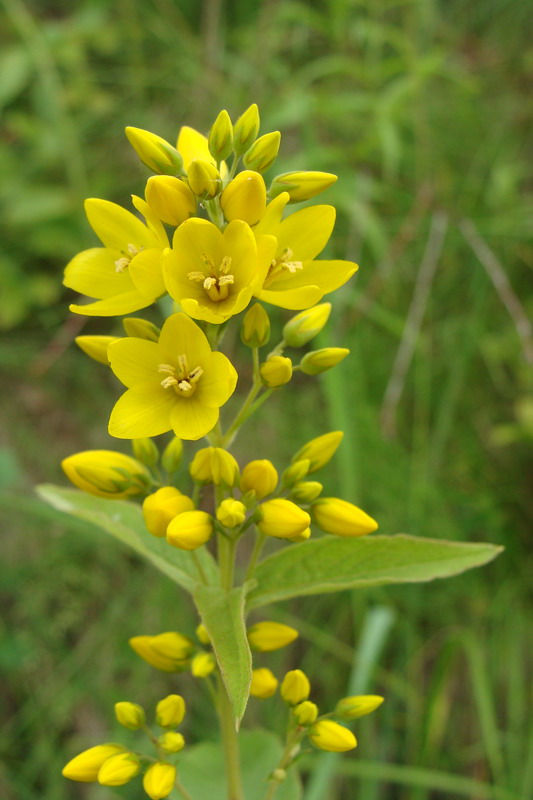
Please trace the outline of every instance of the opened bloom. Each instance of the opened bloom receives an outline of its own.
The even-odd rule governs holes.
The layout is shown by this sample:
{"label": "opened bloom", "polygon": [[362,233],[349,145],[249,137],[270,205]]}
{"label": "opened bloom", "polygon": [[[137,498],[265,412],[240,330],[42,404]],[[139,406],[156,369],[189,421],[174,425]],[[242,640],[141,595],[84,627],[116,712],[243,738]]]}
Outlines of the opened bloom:
{"label": "opened bloom", "polygon": [[158,343],[132,337],[124,338],[109,346],[110,365],[114,373],[128,389],[114,406],[109,423],[109,433],[118,438],[136,438],[156,436],[172,429],[180,439],[197,440],[210,431],[218,421],[220,408],[229,398],[235,389],[237,374],[229,359],[221,353],[211,351],[207,338],[196,324],[182,312],[171,316],[165,321]]}

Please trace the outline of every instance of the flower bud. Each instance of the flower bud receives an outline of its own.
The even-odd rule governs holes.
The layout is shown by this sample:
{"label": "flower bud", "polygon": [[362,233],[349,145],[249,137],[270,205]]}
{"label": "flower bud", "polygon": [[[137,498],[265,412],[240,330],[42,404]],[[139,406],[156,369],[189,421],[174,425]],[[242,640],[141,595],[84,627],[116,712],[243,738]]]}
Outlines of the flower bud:
{"label": "flower bud", "polygon": [[175,766],[164,762],[156,762],[149,767],[143,777],[143,787],[150,800],[162,800],[168,796],[174,787],[177,771]]}
{"label": "flower bud", "polygon": [[147,202],[158,218],[168,225],[177,226],[196,213],[197,201],[190,187],[181,179],[169,175],[151,176],[146,183],[145,196]]}
{"label": "flower bud", "polygon": [[115,703],[115,714],[118,721],[121,725],[131,730],[137,730],[145,724],[146,719],[144,710],[140,705],[130,702],[124,701]]}
{"label": "flower bud", "polygon": [[276,488],[278,481],[278,474],[273,464],[269,460],[263,459],[250,461],[242,471],[241,481],[240,486],[243,493],[254,491],[257,499],[262,499],[273,492]]}
{"label": "flower bud", "polygon": [[327,533],[347,537],[353,537],[365,535],[374,532],[378,527],[378,523],[358,507],[344,500],[337,498],[320,498],[312,504],[312,513],[313,519],[319,527]]}
{"label": "flower bud", "polygon": [[175,694],[171,694],[157,703],[156,710],[156,720],[158,725],[165,728],[173,728],[179,726],[183,720],[186,710],[185,700],[182,696]]}
{"label": "flower bud", "polygon": [[290,501],[283,498],[276,498],[263,503],[258,507],[261,514],[261,518],[256,525],[262,533],[278,538],[289,539],[300,534],[309,527],[311,520],[309,514]]}
{"label": "flower bud", "polygon": [[350,352],[347,348],[330,347],[307,353],[302,360],[300,366],[303,373],[309,375],[317,375],[335,366],[343,360]]}
{"label": "flower bud", "polygon": [[120,786],[127,783],[141,771],[141,764],[137,754],[130,752],[126,752],[113,755],[104,762],[99,771],[97,777],[98,781],[101,785],[112,786]]}
{"label": "flower bud", "polygon": [[149,438],[132,439],[132,445],[134,456],[142,463],[149,467],[156,465],[159,459],[159,451],[153,440]]}
{"label": "flower bud", "polygon": [[311,528],[309,527],[303,531],[296,535],[289,537],[289,541],[296,543],[307,541],[311,535]]}
{"label": "flower bud", "polygon": [[185,739],[181,733],[173,731],[168,731],[159,737],[158,742],[159,747],[166,753],[176,753],[181,751],[185,745]]}
{"label": "flower bud", "polygon": [[317,195],[328,188],[336,182],[338,178],[336,175],[330,173],[315,171],[300,171],[286,173],[276,176],[273,180],[269,192],[270,197],[274,198],[282,192],[287,192],[290,197],[289,203],[301,202],[309,199]]}
{"label": "flower bud", "polygon": [[247,630],[247,635],[250,646],[253,650],[260,652],[268,652],[280,649],[286,646],[295,640],[299,636],[298,631],[287,625],[268,621],[264,621],[254,625]]}
{"label": "flower bud", "polygon": [[283,338],[287,345],[291,347],[301,347],[307,343],[317,335],[325,326],[329,318],[332,306],[331,303],[326,302],[300,312],[290,319],[285,325],[283,329]]}
{"label": "flower bud", "polygon": [[154,493],[145,498],[143,505],[143,515],[147,529],[154,536],[161,538],[166,537],[167,529],[172,520],[180,514],[194,509],[194,504],[191,498],[183,494],[173,487],[168,486],[160,488]]}
{"label": "flower bud", "polygon": [[291,494],[291,499],[298,503],[307,503],[317,498],[323,490],[323,485],[316,481],[305,481],[297,483],[292,489]]}
{"label": "flower bud", "polygon": [[283,680],[280,691],[283,700],[290,705],[297,705],[308,699],[310,692],[310,684],[308,679],[303,671],[298,669],[287,672]]}
{"label": "flower bud", "polygon": [[180,658],[173,658],[162,654],[153,648],[153,641],[158,637],[150,636],[137,636],[130,639],[129,643],[132,648],[142,659],[155,668],[167,672],[176,672],[182,670],[186,665],[192,647],[182,649],[183,656]]}
{"label": "flower bud", "polygon": [[295,719],[300,726],[307,726],[311,725],[316,721],[318,714],[318,708],[316,704],[310,701],[306,700],[294,707],[293,712]]}
{"label": "flower bud", "polygon": [[206,511],[192,510],[183,512],[174,518],[168,526],[166,536],[168,543],[178,548],[189,551],[197,549],[206,543],[212,535],[213,529],[212,518]]}
{"label": "flower bud", "polygon": [[187,661],[191,654],[194,648],[194,644],[191,639],[178,632],[172,631],[162,633],[155,636],[151,637],[151,644],[152,650],[165,658],[173,660],[175,662],[180,662]]}
{"label": "flower bud", "polygon": [[119,744],[111,743],[108,743],[92,747],[82,752],[69,761],[62,770],[63,777],[80,782],[92,782],[97,780],[99,771],[103,764],[111,757],[119,753],[125,752],[126,748]]}
{"label": "flower bud", "polygon": [[206,160],[196,158],[191,161],[188,170],[188,179],[190,188],[194,194],[203,199],[212,198],[219,192],[222,184],[220,174],[216,167]]}
{"label": "flower bud", "polygon": [[258,108],[256,104],[252,104],[239,118],[234,126],[233,135],[233,146],[236,157],[249,150],[256,138],[259,130],[260,120]]}
{"label": "flower bud", "polygon": [[212,653],[204,652],[200,652],[194,656],[191,662],[191,671],[193,676],[202,678],[206,677],[213,672],[216,666],[216,659]]}
{"label": "flower bud", "polygon": [[109,365],[109,361],[107,351],[109,344],[118,341],[120,337],[92,335],[76,336],[75,341],[78,346],[84,352],[92,359],[102,364]]}
{"label": "flower bud", "polygon": [[310,459],[303,459],[292,464],[282,473],[282,486],[285,488],[289,488],[303,479],[308,473],[310,465]]}
{"label": "flower bud", "polygon": [[213,483],[217,485],[224,484],[229,487],[237,485],[239,481],[239,467],[234,457],[227,451],[222,448],[216,447],[208,447],[200,450],[196,453],[189,467],[190,474],[194,481],[205,483]]}
{"label": "flower bud", "polygon": [[244,165],[249,169],[262,173],[268,170],[270,166],[274,163],[279,151],[281,138],[281,134],[278,130],[259,137],[251,147],[245,154],[243,158]]}
{"label": "flower bud", "polygon": [[232,498],[227,498],[222,501],[217,510],[216,515],[219,522],[227,528],[233,528],[243,523],[246,516],[246,506],[241,502]]}
{"label": "flower bud", "polygon": [[196,629],[196,635],[198,639],[202,644],[207,645],[211,644],[211,640],[208,632],[205,626],[201,622]]}
{"label": "flower bud", "polygon": [[66,475],[73,484],[84,491],[97,496],[112,499],[120,499],[147,493],[152,481],[149,471],[139,461],[119,452],[102,450],[80,452],[70,456],[62,461],[62,468]]}
{"label": "flower bud", "polygon": [[308,442],[296,453],[292,459],[292,463],[304,459],[309,459],[311,463],[309,469],[309,473],[313,473],[323,467],[331,460],[342,440],[344,435],[343,431],[335,431],[320,436],[313,439]]}
{"label": "flower bud", "polygon": [[244,344],[252,348],[260,348],[267,344],[270,338],[270,321],[267,313],[263,306],[259,303],[255,303],[248,310],[243,318],[241,330],[241,339]]}
{"label": "flower bud", "polygon": [[337,704],[335,710],[335,715],[344,720],[353,720],[371,713],[379,707],[384,701],[384,697],[371,695],[363,696],[351,696],[343,698]]}
{"label": "flower bud", "polygon": [[229,115],[226,110],[222,110],[218,115],[211,129],[208,139],[209,152],[217,162],[221,162],[229,157],[233,150],[233,126]]}
{"label": "flower bud", "polygon": [[260,365],[260,374],[263,382],[267,387],[272,389],[279,388],[289,382],[292,376],[292,363],[289,358],[281,356],[272,356]]}
{"label": "flower bud", "polygon": [[266,204],[266,188],[263,177],[257,172],[247,170],[239,173],[226,187],[222,193],[220,199],[221,208],[227,221],[241,220],[252,226],[256,224],[265,212]]}
{"label": "flower bud", "polygon": [[350,750],[357,746],[357,741],[354,735],[350,730],[339,724],[331,720],[320,720],[313,725],[308,734],[310,740],[317,748],[331,752],[342,752]]}
{"label": "flower bud", "polygon": [[269,668],[259,668],[252,671],[252,678],[250,690],[251,695],[260,699],[265,699],[269,698],[275,694],[279,682]]}
{"label": "flower bud", "polygon": [[160,329],[150,321],[141,318],[127,317],[122,320],[123,327],[126,333],[130,337],[134,337],[148,340],[149,341],[157,342],[160,334]]}
{"label": "flower bud", "polygon": [[171,474],[175,472],[179,469],[182,460],[183,452],[183,445],[182,440],[177,437],[174,437],[165,448],[163,452],[161,462],[163,467],[167,473]]}
{"label": "flower bud", "polygon": [[150,169],[159,174],[172,175],[177,175],[183,171],[183,160],[179,152],[165,140],[157,135],[145,130],[129,126],[125,130],[128,140],[143,163]]}

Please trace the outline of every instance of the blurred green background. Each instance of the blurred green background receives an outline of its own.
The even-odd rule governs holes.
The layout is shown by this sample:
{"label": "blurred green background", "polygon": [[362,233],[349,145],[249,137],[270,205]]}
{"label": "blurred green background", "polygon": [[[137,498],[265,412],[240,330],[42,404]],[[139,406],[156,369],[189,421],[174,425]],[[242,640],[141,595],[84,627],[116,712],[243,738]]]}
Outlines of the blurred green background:
{"label": "blurred green background", "polygon": [[[150,704],[175,687],[174,679],[154,672],[129,652],[127,636],[178,629],[192,634],[195,622],[188,601],[166,580],[90,528],[70,523],[32,498],[32,486],[41,481],[63,482],[59,460],[77,450],[115,446],[105,432],[107,415],[120,389],[110,373],[78,352],[71,339],[78,333],[121,333],[120,321],[77,318],[68,313],[70,294],[61,287],[62,266],[74,253],[96,243],[81,210],[84,197],[99,196],[127,205],[130,192],[141,193],[147,174],[122,135],[125,124],[145,127],[172,141],[182,123],[206,131],[222,106],[235,118],[254,100],[261,107],[262,131],[282,130],[282,154],[275,171],[308,168],[337,172],[341,179],[319,200],[337,205],[339,220],[329,254],[356,260],[362,265],[356,279],[334,296],[334,312],[321,342],[351,347],[350,359],[317,381],[299,377],[265,407],[236,450],[242,465],[251,457],[271,457],[279,467],[305,440],[330,429],[346,429],[346,439],[325,481],[329,491],[359,503],[380,521],[381,531],[504,544],[506,553],[488,567],[445,582],[313,598],[275,610],[275,618],[296,624],[303,634],[297,645],[264,662],[280,670],[300,665],[312,676],[315,698],[326,709],[351,687],[387,696],[382,710],[356,727],[360,743],[354,755],[305,761],[308,800],[444,800],[526,800],[533,795],[531,536],[533,437],[531,297],[533,191],[530,6],[519,0],[321,0],[115,0],[1,0],[0,107],[2,111],[0,213],[1,443],[3,610],[0,668],[4,688],[0,796],[6,800],[110,800],[118,795],[141,798],[140,787],[120,791],[66,782],[59,773],[67,757],[96,742],[116,738],[111,704],[125,698]],[[186,733],[190,741],[213,737],[209,707],[185,676],[178,683],[191,707]],[[249,718],[281,729],[280,705],[252,702]],[[248,354],[235,343],[233,357],[246,375]],[[279,327],[288,316],[281,312],[272,314]]]}

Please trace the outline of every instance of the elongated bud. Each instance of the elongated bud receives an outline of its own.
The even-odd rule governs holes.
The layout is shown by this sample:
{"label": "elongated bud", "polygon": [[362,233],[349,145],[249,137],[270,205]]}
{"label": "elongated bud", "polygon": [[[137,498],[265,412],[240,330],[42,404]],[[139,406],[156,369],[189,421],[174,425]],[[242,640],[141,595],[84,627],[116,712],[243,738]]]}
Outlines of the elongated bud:
{"label": "elongated bud", "polygon": [[307,353],[302,360],[300,366],[303,373],[309,375],[317,375],[335,366],[343,360],[349,353],[349,349],[345,348],[330,347]]}
{"label": "elongated bud", "polygon": [[310,465],[310,459],[303,459],[292,464],[282,473],[282,486],[285,488],[289,488],[303,479],[308,474]]}
{"label": "elongated bud", "polygon": [[156,718],[157,724],[164,728],[173,728],[180,725],[184,718],[186,710],[185,700],[182,696],[175,694],[171,694],[158,702],[156,708]]}
{"label": "elongated bud", "polygon": [[162,656],[173,660],[176,662],[182,661],[187,661],[194,649],[194,642],[186,636],[176,631],[170,631],[151,637],[151,648]]}
{"label": "elongated bud", "polygon": [[310,525],[311,519],[308,513],[304,511],[292,502],[283,498],[276,498],[271,500],[267,500],[258,507],[261,515],[261,520],[256,525],[262,533],[278,538],[288,539],[297,536],[307,529]]}
{"label": "elongated bud", "polygon": [[371,695],[363,696],[351,696],[343,698],[337,704],[335,710],[335,715],[344,720],[353,720],[371,713],[377,709],[384,701],[384,697]]}
{"label": "elongated bud", "polygon": [[141,318],[127,317],[122,320],[123,328],[128,336],[144,339],[150,341],[157,342],[160,334],[160,329],[155,325],[147,320]]}
{"label": "elongated bud", "polygon": [[218,115],[211,129],[208,139],[209,152],[218,163],[226,159],[233,152],[233,127],[230,116],[226,110],[222,110]]}
{"label": "elongated bud", "polygon": [[318,526],[327,533],[347,537],[355,537],[364,535],[374,532],[378,527],[378,523],[361,509],[351,503],[338,498],[320,498],[313,503],[311,510],[313,519]]}
{"label": "elongated bud", "polygon": [[279,682],[269,668],[257,668],[252,671],[252,680],[250,690],[251,695],[260,699],[266,699],[272,697],[275,693]]}
{"label": "elongated bud", "polygon": [[137,730],[145,724],[146,719],[144,710],[140,705],[130,702],[125,701],[121,702],[115,703],[115,714],[118,721],[121,725],[131,730]]}
{"label": "elongated bud", "polygon": [[262,459],[249,462],[242,471],[241,482],[241,491],[244,493],[254,491],[257,499],[262,499],[274,491],[278,483],[278,473],[274,466],[269,460]]}
{"label": "elongated bud", "polygon": [[329,318],[332,306],[331,303],[322,303],[313,307],[300,312],[290,319],[285,325],[283,329],[283,338],[287,345],[291,347],[302,347],[317,335],[325,326]]}
{"label": "elongated bud", "polygon": [[243,523],[246,516],[246,506],[241,502],[232,498],[227,498],[222,501],[217,510],[216,515],[219,522],[227,528],[233,528]]}
{"label": "elongated bud", "polygon": [[98,781],[101,785],[112,786],[120,786],[127,783],[141,771],[141,764],[137,754],[130,752],[126,752],[111,756],[105,761],[98,773]]}
{"label": "elongated bud", "polygon": [[270,133],[265,134],[257,139],[250,149],[246,152],[243,158],[244,165],[249,169],[262,173],[268,170],[270,166],[274,163],[279,151],[281,139],[281,134],[278,130]]}
{"label": "elongated bud", "polygon": [[162,800],[168,796],[174,787],[177,771],[175,766],[164,762],[156,762],[149,767],[143,777],[143,787],[150,800]]}
{"label": "elongated bud", "polygon": [[166,536],[168,543],[180,549],[189,551],[197,549],[206,543],[212,535],[213,530],[212,519],[207,512],[195,510],[196,511],[187,511],[180,514],[172,520],[167,529]]}
{"label": "elongated bud", "polygon": [[121,753],[126,752],[126,748],[120,744],[112,743],[105,743],[105,744],[94,746],[80,753],[68,762],[62,770],[63,777],[80,782],[92,782],[97,780],[99,771],[106,760],[115,755]]}
{"label": "elongated bud", "polygon": [[92,335],[75,337],[75,341],[78,346],[84,352],[92,359],[102,364],[109,365],[109,361],[107,351],[109,344],[119,340],[120,337]]}
{"label": "elongated bud", "polygon": [[298,483],[292,488],[291,495],[291,499],[298,503],[309,503],[318,497],[321,493],[323,489],[323,485],[316,481],[303,481]]}
{"label": "elongated bud", "polygon": [[331,752],[344,752],[352,749],[357,746],[357,741],[354,735],[350,730],[339,724],[331,720],[320,720],[313,725],[308,734],[311,743],[320,749]]}
{"label": "elongated bud", "polygon": [[185,739],[181,733],[173,731],[166,732],[158,738],[158,746],[166,753],[176,753],[181,751],[185,745]]}
{"label": "elongated bud", "polygon": [[318,714],[318,708],[316,704],[308,700],[306,700],[294,707],[293,712],[295,718],[299,725],[304,726],[312,725],[316,721]]}
{"label": "elongated bud", "polygon": [[183,455],[183,444],[181,439],[174,437],[165,448],[163,452],[161,462],[163,467],[167,473],[171,474],[175,472],[179,469]]}
{"label": "elongated bud", "polygon": [[265,212],[266,204],[266,188],[263,177],[257,172],[246,170],[238,174],[226,187],[222,193],[220,199],[221,208],[227,221],[242,220],[252,226],[256,224]]}
{"label": "elongated bud", "polygon": [[290,198],[289,203],[301,202],[309,199],[317,195],[325,190],[335,183],[338,179],[336,175],[330,173],[314,171],[301,171],[297,172],[291,172],[276,176],[273,180],[269,191],[269,195],[272,199],[282,192],[288,192]]}
{"label": "elongated bud", "polygon": [[202,678],[206,677],[213,672],[216,666],[216,661],[214,655],[211,653],[203,652],[195,655],[191,662],[191,671],[193,676]]}
{"label": "elongated bud", "polygon": [[306,700],[309,696],[311,687],[308,679],[303,671],[298,669],[287,672],[283,680],[280,691],[283,700],[290,705],[297,705]]}
{"label": "elongated bud", "polygon": [[130,143],[141,160],[145,165],[156,173],[168,175],[179,175],[183,170],[183,160],[179,152],[165,140],[157,135],[145,130],[129,126],[125,128],[126,135]]}
{"label": "elongated bud", "polygon": [[304,459],[309,459],[311,463],[309,469],[309,473],[313,473],[323,467],[331,460],[342,440],[344,435],[343,431],[334,431],[315,438],[306,443],[293,457],[292,462]]}
{"label": "elongated bud", "polygon": [[306,541],[310,538],[311,534],[311,528],[309,527],[294,536],[289,537],[289,541],[296,543]]}
{"label": "elongated bud", "polygon": [[134,456],[142,463],[149,467],[155,466],[159,459],[159,451],[153,440],[149,438],[132,439],[132,445]]}
{"label": "elongated bud", "polygon": [[272,389],[279,388],[289,382],[292,376],[292,363],[290,358],[279,356],[272,356],[260,365],[260,373],[262,381],[267,387]]}
{"label": "elongated bud", "polygon": [[292,643],[299,635],[297,630],[287,625],[268,621],[257,623],[247,630],[247,634],[248,640],[251,648],[259,652],[268,652],[280,649]]}
{"label": "elongated bud", "polygon": [[112,499],[120,499],[147,493],[152,481],[151,475],[144,465],[135,459],[116,451],[95,450],[81,452],[68,457],[62,461],[62,467],[66,475],[73,484],[84,491],[97,496]]}
{"label": "elongated bud", "polygon": [[191,498],[183,494],[173,487],[163,487],[144,499],[143,506],[143,515],[147,529],[154,536],[161,538],[166,536],[167,529],[172,520],[180,514],[194,509],[194,504]]}
{"label": "elongated bud", "polygon": [[249,150],[256,138],[259,130],[260,120],[258,106],[253,103],[239,118],[234,126],[233,137],[233,148],[236,155],[239,156]]}
{"label": "elongated bud", "polygon": [[214,447],[208,447],[200,450],[196,453],[190,465],[189,469],[191,476],[195,481],[203,483],[213,483],[216,485],[224,484],[229,487],[237,485],[239,481],[239,467],[234,457],[227,451],[222,448]]}
{"label": "elongated bud", "polygon": [[158,218],[168,225],[177,226],[196,213],[197,201],[190,187],[182,180],[172,176],[163,175],[150,177],[147,182],[145,190],[145,199]]}
{"label": "elongated bud", "polygon": [[196,629],[196,635],[198,639],[202,644],[207,645],[211,644],[211,640],[208,632],[205,626],[201,622]]}
{"label": "elongated bud", "polygon": [[220,174],[216,167],[206,160],[196,158],[191,161],[188,170],[188,181],[192,192],[200,198],[205,199],[214,197],[221,190],[221,179]]}
{"label": "elongated bud", "polygon": [[241,339],[244,344],[252,348],[260,348],[267,344],[270,338],[270,321],[267,313],[263,306],[259,303],[255,303],[247,311],[243,319],[241,330]]}
{"label": "elongated bud", "polygon": [[188,662],[188,656],[193,648],[189,647],[188,651],[184,648],[182,652],[184,653],[183,658],[173,658],[163,655],[154,648],[152,642],[158,637],[150,636],[137,636],[130,639],[129,643],[132,648],[142,659],[155,668],[165,672],[177,672],[183,670]]}

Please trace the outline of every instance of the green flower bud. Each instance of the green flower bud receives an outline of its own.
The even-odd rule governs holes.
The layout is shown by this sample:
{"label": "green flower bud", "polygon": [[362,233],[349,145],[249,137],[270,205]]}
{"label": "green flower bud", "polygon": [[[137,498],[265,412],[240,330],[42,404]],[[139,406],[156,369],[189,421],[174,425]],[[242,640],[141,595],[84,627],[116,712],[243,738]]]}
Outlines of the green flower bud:
{"label": "green flower bud", "polygon": [[350,352],[348,348],[336,348],[330,347],[307,353],[302,360],[300,366],[303,373],[309,375],[317,375],[335,366],[343,360]]}
{"label": "green flower bud", "polygon": [[283,329],[283,338],[287,345],[291,347],[301,347],[307,343],[317,335],[325,326],[329,318],[332,306],[326,302],[300,312],[290,319],[285,325]]}
{"label": "green flower bud", "polygon": [[267,313],[263,306],[259,303],[254,303],[247,311],[243,319],[241,330],[241,339],[246,346],[253,348],[260,348],[267,344],[270,338],[270,321]]}
{"label": "green flower bud", "polygon": [[335,174],[315,171],[301,171],[299,172],[291,172],[276,176],[272,182],[269,192],[270,197],[274,198],[282,192],[288,192],[290,197],[289,203],[301,202],[310,199],[328,188],[336,182],[338,178]]}
{"label": "green flower bud", "polygon": [[233,140],[234,152],[239,156],[249,150],[256,138],[259,130],[260,122],[259,111],[256,104],[252,104],[239,118],[235,124],[234,129]]}
{"label": "green flower bud", "polygon": [[208,140],[209,152],[218,163],[224,160],[232,153],[233,147],[233,126],[229,115],[226,110],[222,110],[217,117],[213,125],[209,134]]}
{"label": "green flower bud", "polygon": [[122,702],[115,703],[115,714],[119,723],[130,730],[137,730],[145,725],[145,713],[143,709],[140,705],[130,702],[124,701]]}
{"label": "green flower bud", "polygon": [[146,320],[139,318],[127,317],[122,320],[123,327],[128,336],[140,338],[155,342],[159,341],[160,329],[152,323]]}
{"label": "green flower bud", "polygon": [[134,455],[139,461],[150,467],[156,465],[159,459],[159,451],[153,440],[149,438],[132,439],[132,447]]}
{"label": "green flower bud", "polygon": [[281,140],[281,135],[279,131],[275,131],[264,135],[258,138],[249,150],[245,154],[243,160],[244,164],[248,169],[263,173],[273,164],[278,154]]}
{"label": "green flower bud", "polygon": [[182,460],[183,452],[183,444],[181,439],[174,437],[165,448],[163,452],[161,462],[163,467],[167,473],[171,474],[175,472],[179,469]]}

